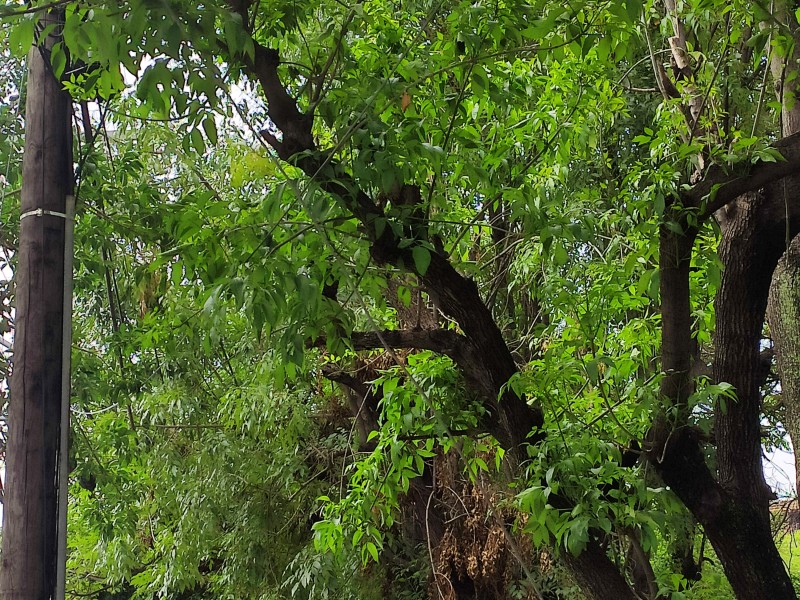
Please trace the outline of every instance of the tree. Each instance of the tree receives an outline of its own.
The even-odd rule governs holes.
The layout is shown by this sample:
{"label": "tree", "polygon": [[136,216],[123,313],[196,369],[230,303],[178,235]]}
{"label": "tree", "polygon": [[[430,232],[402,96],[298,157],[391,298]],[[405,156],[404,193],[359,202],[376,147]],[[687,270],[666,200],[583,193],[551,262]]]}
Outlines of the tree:
{"label": "tree", "polygon": [[[124,89],[120,67],[137,74],[136,97],[112,100],[115,111],[169,121],[189,161],[169,139],[151,142],[165,163],[160,180],[137,181],[154,163],[129,149],[122,129],[108,136],[119,157],[85,156],[98,171],[81,176],[88,205],[101,220],[87,217],[86,233],[102,256],[86,256],[87,298],[107,296],[117,374],[106,379],[125,411],[124,443],[103,441],[107,461],[135,462],[133,448],[153,458],[171,448],[177,458],[205,456],[195,442],[231,443],[226,427],[261,419],[251,397],[221,390],[273,385],[269,398],[293,397],[292,405],[318,417],[335,399],[348,407],[359,453],[350,458],[350,435],[337,442],[350,475],[347,494],[332,493],[314,530],[316,547],[338,556],[397,565],[416,554],[400,543],[423,543],[436,592],[453,597],[504,596],[500,563],[520,561],[514,576],[536,587],[546,578],[517,542],[552,548],[587,595],[599,598],[651,597],[674,586],[652,560],[670,541],[686,586],[699,575],[690,526],[671,531],[669,523],[695,521],[708,537],[738,598],[796,597],[769,530],[769,491],[762,474],[763,324],[772,272],[797,230],[791,195],[800,155],[792,123],[795,13],[723,2],[653,5],[622,2],[553,6],[548,3],[373,2],[366,5],[235,2],[198,6],[187,3],[69,4],[63,46],[92,68],[75,71],[57,51],[52,64],[74,96],[110,98]],[[185,536],[178,492],[160,506],[164,528],[150,526],[149,542],[136,541],[143,513],[128,515],[125,552],[111,578],[154,591],[221,585],[239,553],[224,544],[209,555],[186,555],[177,574],[161,560],[176,537]],[[103,493],[82,494],[82,511],[142,482],[99,482]],[[220,406],[236,406],[219,439],[194,419],[220,416]],[[123,307],[113,261],[127,264],[129,293],[139,305]],[[229,138],[232,127],[253,128],[264,148],[247,147]],[[87,302],[87,340],[103,339]],[[102,470],[89,444],[83,458],[86,470]],[[777,104],[765,99],[770,78],[781,84]],[[103,185],[128,199],[107,208]],[[463,551],[452,541],[468,535],[482,541]],[[211,525],[207,537],[186,546],[214,548]],[[144,441],[147,428],[178,432]],[[319,477],[330,485],[339,469],[325,467]],[[215,532],[238,531],[225,516]],[[32,31],[27,12],[14,32]],[[186,327],[196,313],[204,334]],[[100,440],[105,418],[90,421]],[[107,220],[110,210],[131,230]],[[111,269],[100,282],[87,273]],[[126,249],[118,258],[108,244]]]}

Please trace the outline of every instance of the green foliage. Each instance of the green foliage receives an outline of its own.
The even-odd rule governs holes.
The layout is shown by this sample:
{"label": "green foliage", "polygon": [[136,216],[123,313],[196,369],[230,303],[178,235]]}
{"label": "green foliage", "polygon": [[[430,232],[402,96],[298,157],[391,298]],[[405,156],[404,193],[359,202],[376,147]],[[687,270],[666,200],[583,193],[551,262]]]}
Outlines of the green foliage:
{"label": "green foliage", "polygon": [[[636,91],[654,85],[650,44],[661,48],[673,30],[656,3],[631,0],[560,4],[538,0],[366,2],[255,2],[251,24],[230,8],[237,3],[134,0],[122,4],[66,2],[63,39],[48,57],[75,101],[86,100],[97,141],[77,140],[79,216],[77,228],[72,472],[69,569],[72,595],[130,598],[415,598],[438,582],[433,548],[403,539],[414,519],[406,512],[418,485],[434,494],[439,463],[454,460],[463,512],[442,507],[445,525],[465,521],[467,493],[490,490],[496,503],[482,521],[500,518],[533,562],[538,548],[576,555],[600,535],[621,565],[625,540],[635,538],[654,559],[660,591],[675,598],[728,598],[719,567],[705,565],[702,581],[687,591],[666,554],[687,514],[641,462],[626,462],[662,410],[661,379],[659,228],[696,222],[697,215],[674,205],[675,193],[689,184],[700,158],[731,171],[779,158],[768,147],[779,125],[775,106],[760,107],[756,84],[770,49],[788,56],[788,40],[743,2],[684,2],[684,20],[692,30],[693,81],[675,81],[680,98],[664,99]],[[419,330],[423,312],[451,334],[465,329],[438,314],[437,299],[421,288],[441,257],[474,282],[518,362],[519,372],[494,385],[542,407],[541,440],[523,457],[510,457],[485,431],[493,416],[455,359],[430,350],[356,351],[354,331]],[[22,123],[20,62],[32,42],[45,2],[33,3],[30,11],[2,8],[0,83],[0,165],[3,169],[2,223],[15,223]],[[256,45],[279,52],[278,76],[301,112],[312,112],[316,149],[283,162],[263,140],[276,136],[276,106],[264,105],[264,81],[255,81]],[[715,326],[714,299],[722,278],[715,228],[699,232],[690,278],[694,335],[701,348],[710,346]],[[697,381],[689,424],[709,435],[714,413],[736,401],[728,384]],[[349,372],[377,401],[371,431],[365,436],[332,372]],[[333,184],[371,196],[384,212],[360,223]],[[693,87],[704,91],[708,108],[694,132],[681,109]],[[405,271],[383,264],[373,245],[386,234],[397,241]],[[503,580],[507,597],[524,597],[533,578],[524,567]],[[412,208],[397,200],[402,184],[419,185],[422,201]],[[573,585],[556,566],[554,593],[570,598]],[[12,249],[16,234],[11,226],[0,233],[2,247]],[[304,157],[320,165],[314,178],[302,174]],[[0,295],[3,316],[10,316],[5,288]],[[752,57],[741,62],[743,35]]]}
{"label": "green foliage", "polygon": [[[22,119],[22,108],[25,102],[24,93],[25,71],[21,63],[4,52],[0,56],[0,222],[4,223],[0,231],[0,336],[4,342],[8,341],[12,329],[14,288],[12,273],[15,266],[14,250],[17,246],[18,229],[16,225],[19,211],[21,176],[18,156],[23,146]],[[7,343],[0,345],[0,380],[6,381],[11,369],[12,350]],[[8,385],[0,385],[0,401],[4,406],[8,399]],[[0,435],[0,444],[5,445],[5,430]]]}
{"label": "green foliage", "polygon": [[[403,495],[408,493],[411,480],[421,476],[426,468],[426,461],[436,456],[434,440],[441,440],[442,451],[449,452],[453,443],[452,433],[474,428],[481,413],[480,407],[472,402],[458,407],[458,397],[464,394],[454,377],[455,373],[449,360],[435,357],[426,352],[408,356],[408,364],[401,370],[396,367],[372,383],[381,390],[383,407],[380,428],[369,435],[376,448],[350,467],[348,492],[338,503],[326,496],[320,499],[326,503],[324,519],[314,524],[315,546],[318,550],[339,553],[346,547],[356,548],[365,564],[371,560],[378,562],[380,552],[386,544],[383,532],[392,528],[398,515]],[[475,478],[479,471],[489,471],[484,460],[476,456],[467,466]],[[484,443],[478,450],[490,450]],[[411,382],[404,385],[400,377]]]}

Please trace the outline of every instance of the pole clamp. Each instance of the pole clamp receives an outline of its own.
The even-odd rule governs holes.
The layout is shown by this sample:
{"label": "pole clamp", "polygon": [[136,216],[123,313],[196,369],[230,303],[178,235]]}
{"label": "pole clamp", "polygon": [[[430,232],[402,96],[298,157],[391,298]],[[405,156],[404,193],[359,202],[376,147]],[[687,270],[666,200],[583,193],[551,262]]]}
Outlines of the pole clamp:
{"label": "pole clamp", "polygon": [[40,217],[46,215],[58,217],[67,220],[72,220],[75,218],[70,217],[66,214],[61,212],[47,210],[40,208],[23,213],[20,217],[20,221],[27,217],[35,216]]}

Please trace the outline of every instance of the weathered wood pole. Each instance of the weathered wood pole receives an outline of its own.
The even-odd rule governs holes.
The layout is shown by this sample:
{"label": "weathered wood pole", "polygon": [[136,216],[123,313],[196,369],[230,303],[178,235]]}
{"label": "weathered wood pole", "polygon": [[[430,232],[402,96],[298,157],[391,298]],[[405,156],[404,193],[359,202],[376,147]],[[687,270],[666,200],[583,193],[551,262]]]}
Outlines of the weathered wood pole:
{"label": "weathered wood pole", "polygon": [[[29,53],[18,262],[16,274],[16,302],[13,369],[11,374],[6,472],[7,478],[3,511],[2,558],[0,565],[0,597],[4,600],[49,600],[53,596],[56,579],[57,522],[57,465],[62,379],[62,332],[64,269],[65,202],[73,187],[71,120],[71,100],[51,71],[49,53],[59,33],[57,24],[56,31],[33,47]],[[41,17],[37,28],[40,32],[47,24],[64,22],[56,11]]]}

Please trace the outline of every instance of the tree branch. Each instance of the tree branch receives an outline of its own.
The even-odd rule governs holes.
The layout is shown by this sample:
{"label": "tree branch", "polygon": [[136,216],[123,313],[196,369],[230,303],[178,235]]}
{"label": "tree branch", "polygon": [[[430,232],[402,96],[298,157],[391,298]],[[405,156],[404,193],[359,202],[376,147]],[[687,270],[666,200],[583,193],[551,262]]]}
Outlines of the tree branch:
{"label": "tree branch", "polygon": [[282,159],[293,163],[307,175],[319,182],[320,187],[335,198],[360,221],[367,238],[372,242],[370,252],[376,263],[383,265],[389,264],[408,272],[416,273],[428,294],[435,300],[443,313],[457,322],[465,334],[464,359],[457,360],[488,406],[494,422],[490,430],[506,448],[517,448],[528,442],[528,433],[544,424],[541,408],[528,405],[527,401],[504,387],[516,370],[513,358],[491,313],[482,300],[474,282],[458,273],[446,257],[424,245],[430,256],[430,264],[424,273],[417,271],[413,251],[418,243],[402,245],[403,237],[386,222],[390,219],[342,166],[325,154],[317,151],[311,130],[313,116],[301,113],[281,82],[277,70],[279,59],[277,51],[255,44],[255,59],[243,58],[247,70],[259,80],[267,100],[269,117],[282,133],[281,141],[270,131],[261,132]]}
{"label": "tree branch", "polygon": [[771,146],[780,152],[784,160],[777,162],[760,162],[752,166],[746,173],[738,172],[728,173],[723,166],[714,165],[709,168],[703,180],[698,183],[682,195],[683,205],[702,209],[700,215],[701,220],[707,218],[716,211],[743,194],[759,189],[784,177],[797,174],[800,170],[800,132],[780,139]]}
{"label": "tree branch", "polygon": [[46,11],[64,6],[73,0],[58,0],[53,2],[35,6],[31,6],[27,8],[19,8],[12,4],[5,4],[0,7],[0,18],[4,18],[13,17],[40,12]]}
{"label": "tree branch", "polygon": [[[463,346],[466,342],[466,338],[454,331],[441,329],[433,330],[386,330],[378,332],[353,332],[349,337],[354,350],[364,350],[390,348],[408,348],[430,350],[450,357],[456,360],[463,359]],[[324,346],[328,340],[323,336],[315,339],[310,344],[314,346]]]}

